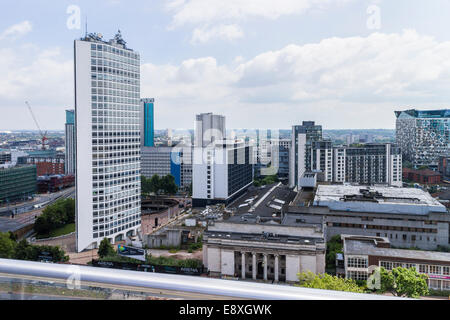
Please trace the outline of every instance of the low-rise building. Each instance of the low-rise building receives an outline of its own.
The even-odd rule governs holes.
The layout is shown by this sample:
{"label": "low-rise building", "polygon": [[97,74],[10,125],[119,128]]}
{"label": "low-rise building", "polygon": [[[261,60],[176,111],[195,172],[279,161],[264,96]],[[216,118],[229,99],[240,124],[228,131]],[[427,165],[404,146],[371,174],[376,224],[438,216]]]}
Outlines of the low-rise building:
{"label": "low-rise building", "polygon": [[336,235],[347,234],[387,237],[394,246],[403,248],[416,247],[427,250],[434,250],[439,246],[450,246],[450,215],[447,208],[425,191],[413,188],[377,187],[367,187],[344,185],[319,185],[316,191],[301,190],[297,197],[288,208],[289,213],[296,214],[299,219],[303,219],[307,222],[315,216],[320,216],[324,218],[327,225],[327,241]]}
{"label": "low-rise building", "polygon": [[411,250],[397,249],[391,248],[389,239],[381,237],[346,235],[342,235],[345,266],[345,277],[357,280],[367,280],[374,270],[374,267],[383,267],[389,271],[397,267],[409,268],[414,267],[419,273],[428,275],[428,287],[435,290],[446,290],[450,291],[450,252],[442,252]]}
{"label": "low-rise building", "polygon": [[438,171],[445,177],[450,177],[450,157],[446,156],[442,156],[444,157],[440,157],[439,160]]}
{"label": "low-rise building", "polygon": [[325,253],[326,249],[322,227],[313,225],[293,226],[277,224],[260,224],[240,222],[228,222],[217,222],[209,226],[203,237],[203,261],[211,276],[226,277],[236,277],[247,279],[281,282],[298,282],[298,273],[310,271],[314,273],[325,273]]}
{"label": "low-rise building", "polygon": [[297,282],[297,273],[310,271],[314,273],[323,273],[325,269],[325,226],[321,217],[317,217],[308,223],[286,213],[289,203],[295,198],[295,193],[289,187],[279,184],[258,188],[252,187],[241,197],[228,206],[224,215],[215,220],[210,221],[203,238],[203,244],[204,264],[213,276],[229,277],[280,282]]}
{"label": "low-rise building", "polygon": [[409,168],[403,168],[403,179],[422,184],[429,185],[440,184],[442,180],[442,174],[436,171],[435,171],[428,169],[417,170]]}

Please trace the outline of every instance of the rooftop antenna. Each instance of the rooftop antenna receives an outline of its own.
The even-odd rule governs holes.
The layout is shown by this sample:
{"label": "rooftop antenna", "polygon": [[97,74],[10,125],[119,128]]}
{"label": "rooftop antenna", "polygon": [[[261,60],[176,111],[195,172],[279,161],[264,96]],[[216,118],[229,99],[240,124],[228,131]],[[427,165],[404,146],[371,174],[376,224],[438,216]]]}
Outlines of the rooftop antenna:
{"label": "rooftop antenna", "polygon": [[88,18],[86,15],[85,30],[85,37],[87,37],[88,33]]}

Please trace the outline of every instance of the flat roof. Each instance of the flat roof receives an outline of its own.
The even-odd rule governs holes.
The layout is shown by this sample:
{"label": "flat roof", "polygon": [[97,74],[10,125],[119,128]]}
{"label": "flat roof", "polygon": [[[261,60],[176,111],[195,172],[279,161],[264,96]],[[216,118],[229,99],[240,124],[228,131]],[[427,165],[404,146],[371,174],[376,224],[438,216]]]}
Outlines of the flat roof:
{"label": "flat roof", "polygon": [[249,233],[244,233],[221,231],[205,231],[203,234],[211,238],[219,239],[234,240],[241,240],[257,242],[268,242],[287,243],[307,245],[314,245],[317,243],[324,243],[324,239],[317,237],[301,237],[297,236],[273,234],[267,233],[263,234]]}
{"label": "flat roof", "polygon": [[432,197],[429,193],[417,188],[403,188],[375,186],[371,187],[363,186],[341,185],[319,185],[316,192],[314,200],[314,206],[325,206],[330,208],[330,210],[343,211],[375,212],[386,213],[413,214],[427,214],[430,212],[439,212],[446,213],[447,209],[439,201]]}
{"label": "flat roof", "polygon": [[280,217],[281,210],[282,211],[287,213],[289,204],[295,197],[296,193],[287,186],[282,184],[274,184],[259,188],[251,188],[242,196],[237,200],[229,205],[227,209],[235,208],[236,210],[234,216],[230,217],[227,221],[236,222],[243,222],[247,221],[252,222],[259,216],[265,220],[274,218],[273,219],[281,222]]}
{"label": "flat roof", "polygon": [[400,258],[404,258],[414,260],[420,260],[441,261],[450,264],[450,253],[444,252],[429,251],[415,250],[401,249],[387,248],[381,248],[376,246],[373,240],[367,239],[368,240],[346,238],[345,241],[345,250],[344,255],[367,255],[385,257]]}

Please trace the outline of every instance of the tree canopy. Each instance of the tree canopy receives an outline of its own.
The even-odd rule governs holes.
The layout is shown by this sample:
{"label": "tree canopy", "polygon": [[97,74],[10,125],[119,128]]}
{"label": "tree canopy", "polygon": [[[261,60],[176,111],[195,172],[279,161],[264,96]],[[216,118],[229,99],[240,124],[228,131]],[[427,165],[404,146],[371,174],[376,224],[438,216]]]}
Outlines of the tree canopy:
{"label": "tree canopy", "polygon": [[342,253],[343,251],[343,245],[340,234],[333,237],[327,242],[326,255],[326,269],[335,270],[336,264],[336,254],[338,253]]}
{"label": "tree canopy", "polygon": [[111,244],[107,238],[104,238],[101,242],[99,246],[98,252],[98,256],[101,258],[112,256],[116,255],[116,252]]}
{"label": "tree canopy", "polygon": [[0,233],[0,258],[23,260],[36,261],[41,260],[42,256],[50,257],[53,262],[63,262],[68,261],[68,257],[66,256],[64,251],[57,246],[45,246],[33,245],[29,243],[24,239],[17,243],[13,238],[10,233]]}
{"label": "tree canopy", "polygon": [[364,288],[360,287],[355,281],[351,279],[347,279],[334,276],[327,274],[319,274],[317,275],[311,272],[301,273],[298,275],[299,279],[299,286],[309,288],[350,292],[363,293],[365,292]]}
{"label": "tree canopy", "polygon": [[149,179],[144,176],[141,177],[141,187],[142,193],[147,194],[153,193],[157,194],[162,193],[171,195],[176,194],[178,190],[178,186],[177,186],[175,181],[175,177],[171,175],[167,175],[161,178],[157,175],[154,175]]}
{"label": "tree canopy", "polygon": [[53,204],[46,207],[43,211],[42,215],[37,218],[35,222],[34,229],[38,235],[48,235],[52,231],[58,228],[65,226],[66,224],[75,223],[75,200],[70,198],[66,199],[61,199],[57,201]]}
{"label": "tree canopy", "polygon": [[381,278],[381,292],[390,292],[396,296],[414,298],[419,298],[417,297],[428,295],[429,292],[427,283],[428,275],[418,273],[414,267],[410,268],[396,267],[392,271],[388,271],[384,268],[381,268],[380,272]]}

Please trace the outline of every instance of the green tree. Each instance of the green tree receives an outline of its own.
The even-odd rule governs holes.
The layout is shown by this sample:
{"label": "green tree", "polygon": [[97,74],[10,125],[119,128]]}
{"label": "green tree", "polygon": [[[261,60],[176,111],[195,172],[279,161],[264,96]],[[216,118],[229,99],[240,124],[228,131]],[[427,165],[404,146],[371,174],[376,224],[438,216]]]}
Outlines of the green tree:
{"label": "green tree", "polygon": [[417,297],[428,295],[429,292],[427,283],[428,275],[418,273],[414,267],[408,269],[402,267],[398,267],[389,272],[385,268],[381,268],[380,272],[381,278],[381,292],[390,292],[396,296],[414,298],[419,298]]}
{"label": "green tree", "polygon": [[57,201],[53,204],[46,207],[43,211],[42,215],[37,218],[35,222],[34,229],[39,236],[44,235],[48,235],[52,231],[58,228],[60,228],[68,224],[75,223],[75,199],[61,199]]}
{"label": "green tree", "polygon": [[161,188],[161,181],[159,176],[157,175],[153,175],[149,182],[149,188],[150,192],[157,194]]}
{"label": "green tree", "polygon": [[17,243],[13,240],[12,240],[9,233],[0,233],[0,258],[8,259],[13,258],[16,244]]}
{"label": "green tree", "polygon": [[336,254],[338,253],[342,253],[343,251],[343,245],[340,234],[333,237],[327,242],[326,259],[326,269],[333,270],[335,270],[336,264]]}
{"label": "green tree", "polygon": [[148,179],[144,176],[141,176],[141,190],[143,194],[150,194],[152,192],[151,188],[150,179]]}
{"label": "green tree", "polygon": [[160,187],[164,192],[166,194],[172,195],[176,194],[178,190],[178,186],[177,186],[175,181],[175,177],[171,175],[165,175],[160,181]]}
{"label": "green tree", "polygon": [[303,287],[319,289],[341,291],[363,293],[365,292],[364,288],[360,287],[355,281],[351,279],[347,279],[334,276],[327,274],[319,274],[317,275],[311,272],[301,273],[298,275],[299,279],[299,286]]}
{"label": "green tree", "polygon": [[116,252],[111,244],[107,238],[104,238],[101,242],[99,246],[98,253],[99,257],[102,258],[116,255]]}

